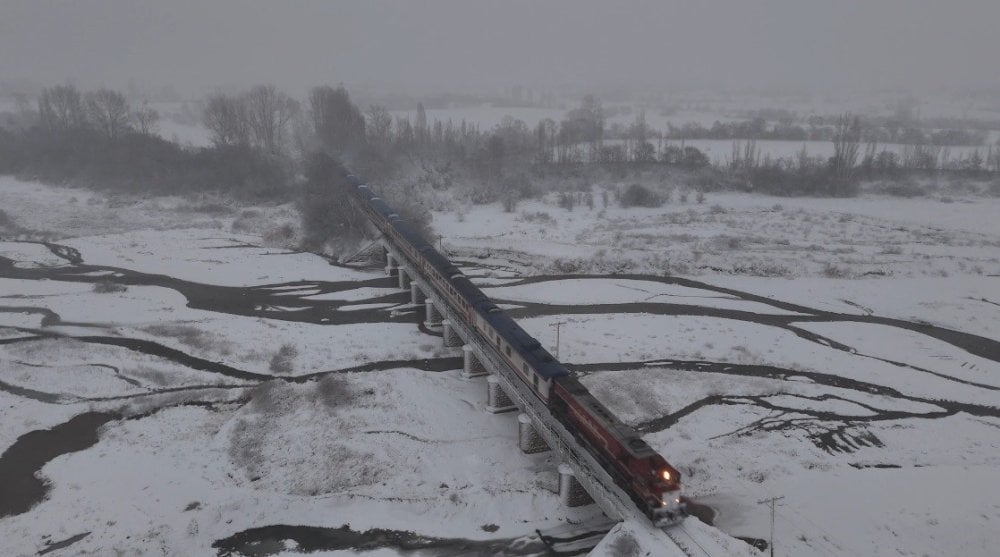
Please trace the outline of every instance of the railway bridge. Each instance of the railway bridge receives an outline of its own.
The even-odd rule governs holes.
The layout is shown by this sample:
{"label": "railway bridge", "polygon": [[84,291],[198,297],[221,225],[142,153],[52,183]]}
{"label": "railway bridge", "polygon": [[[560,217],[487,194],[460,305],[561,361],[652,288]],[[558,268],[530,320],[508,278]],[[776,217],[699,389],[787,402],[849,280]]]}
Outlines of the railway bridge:
{"label": "railway bridge", "polygon": [[[422,270],[390,236],[382,235],[379,241],[386,262],[385,273],[398,278],[399,289],[409,290],[412,304],[417,307],[423,306],[425,313],[424,327],[441,330],[444,346],[463,350],[464,357],[463,375],[467,378],[487,376],[488,394],[487,410],[493,412],[519,411],[519,447],[526,453],[553,450],[560,461],[560,496],[565,504],[573,506],[595,502],[609,518],[625,523],[611,533],[626,531],[635,539],[641,540],[645,554],[669,556],[692,555],[689,545],[675,543],[676,534],[669,531],[679,529],[686,533],[682,525],[667,530],[655,527],[650,521],[596,460],[516,375],[505,362],[495,345],[470,326],[444,301],[446,297]],[[724,555],[705,551],[705,555]]]}

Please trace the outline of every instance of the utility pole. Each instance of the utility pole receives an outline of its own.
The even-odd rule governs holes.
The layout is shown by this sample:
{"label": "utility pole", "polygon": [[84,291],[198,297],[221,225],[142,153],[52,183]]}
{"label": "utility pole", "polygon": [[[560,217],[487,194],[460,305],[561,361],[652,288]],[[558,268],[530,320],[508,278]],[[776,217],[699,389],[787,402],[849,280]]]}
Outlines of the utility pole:
{"label": "utility pole", "polygon": [[553,324],[556,328],[556,336],[557,334],[556,343],[556,352],[555,357],[558,361],[559,356],[560,340],[560,326],[566,322],[561,321]]}
{"label": "utility pole", "polygon": [[774,497],[758,501],[758,504],[769,504],[771,509],[771,524],[769,545],[770,551],[770,557],[774,557],[774,533],[775,511],[775,502],[785,498],[782,496],[780,497]]}

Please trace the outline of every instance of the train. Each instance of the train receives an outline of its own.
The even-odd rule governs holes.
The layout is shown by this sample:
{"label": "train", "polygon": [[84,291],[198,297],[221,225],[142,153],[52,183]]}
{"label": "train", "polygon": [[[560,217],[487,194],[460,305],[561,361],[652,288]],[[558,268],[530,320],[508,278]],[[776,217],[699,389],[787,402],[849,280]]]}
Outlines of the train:
{"label": "train", "polygon": [[352,200],[382,234],[389,238],[431,284],[441,301],[447,305],[496,350],[496,354],[599,463],[656,526],[668,526],[682,520],[687,513],[679,472],[654,450],[630,427],[623,423],[591,394],[577,378],[465,276],[461,270],[422,237],[361,179],[342,168],[342,177]]}

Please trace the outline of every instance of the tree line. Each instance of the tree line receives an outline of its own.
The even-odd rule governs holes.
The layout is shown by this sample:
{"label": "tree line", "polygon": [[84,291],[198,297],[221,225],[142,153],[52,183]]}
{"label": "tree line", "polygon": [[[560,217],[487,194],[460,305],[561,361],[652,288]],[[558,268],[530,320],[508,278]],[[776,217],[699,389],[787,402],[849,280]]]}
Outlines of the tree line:
{"label": "tree line", "polygon": [[82,91],[71,85],[45,87],[38,96],[35,107],[22,103],[16,115],[5,118],[0,126],[0,172],[53,183],[83,185],[101,189],[129,192],[180,193],[210,191],[226,191],[240,196],[269,197],[280,196],[293,175],[293,167],[285,158],[265,156],[251,146],[216,146],[209,148],[187,148],[157,136],[160,114],[145,101],[134,106],[122,92],[106,89]]}
{"label": "tree line", "polygon": [[[201,118],[212,139],[209,147],[184,147],[156,135],[160,115],[146,103],[132,104],[123,93],[106,89],[83,92],[68,84],[44,88],[33,107],[23,107],[15,118],[0,119],[0,171],[56,182],[79,182],[106,188],[159,191],[230,191],[244,195],[287,197],[314,152],[334,156],[373,181],[415,175],[435,189],[450,188],[454,175],[475,185],[473,202],[486,202],[531,194],[531,178],[600,171],[614,180],[650,167],[697,174],[696,185],[702,189],[737,187],[787,194],[851,195],[860,179],[895,176],[913,171],[1000,172],[1000,151],[992,148],[953,159],[947,147],[935,144],[966,141],[952,129],[925,133],[912,126],[895,127],[846,115],[835,119],[810,119],[809,130],[794,125],[788,114],[772,127],[762,117],[704,128],[694,125],[656,131],[640,110],[631,123],[609,123],[600,99],[587,95],[558,121],[547,117],[532,127],[510,116],[489,130],[464,120],[429,120],[424,105],[417,103],[415,119],[393,115],[385,106],[371,105],[362,111],[343,87],[317,86],[300,102],[271,85],[260,85],[241,92],[212,94],[202,103]],[[785,159],[762,156],[753,138],[769,139],[778,137],[805,139],[820,137],[834,144],[834,155],[823,159],[805,154]],[[702,151],[675,138],[703,136],[714,138],[750,137],[734,144],[731,158],[712,162]],[[900,152],[878,147],[885,142],[909,138],[914,129],[923,135]]]}
{"label": "tree line", "polygon": [[[717,121],[708,128],[699,123],[689,123],[678,127],[668,123],[665,138],[679,140],[695,140],[700,139],[725,140],[833,141],[836,133],[836,123],[820,117],[813,117],[807,127],[785,122],[769,123],[760,117],[747,121],[721,123]],[[990,133],[984,129],[948,129],[924,130],[916,125],[900,125],[896,122],[881,124],[869,120],[862,131],[862,140],[889,143],[946,146],[984,146],[987,142]]]}

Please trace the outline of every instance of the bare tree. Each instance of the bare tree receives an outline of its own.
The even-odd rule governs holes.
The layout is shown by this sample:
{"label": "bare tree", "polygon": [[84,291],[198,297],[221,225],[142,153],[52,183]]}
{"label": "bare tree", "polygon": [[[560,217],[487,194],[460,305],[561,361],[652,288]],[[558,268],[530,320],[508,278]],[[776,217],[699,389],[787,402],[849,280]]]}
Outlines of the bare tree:
{"label": "bare tree", "polygon": [[101,89],[86,94],[85,99],[86,112],[89,120],[97,130],[109,139],[116,139],[122,136],[131,129],[130,122],[130,107],[125,97],[121,92],[105,89]]}
{"label": "bare tree", "polygon": [[422,103],[418,102],[415,127],[415,133],[417,145],[422,147],[427,144],[429,137],[429,131],[425,109]]}
{"label": "bare tree", "polygon": [[838,121],[833,139],[834,153],[830,160],[830,164],[838,191],[830,192],[836,194],[845,193],[838,190],[849,182],[854,172],[855,167],[859,155],[861,138],[861,123],[859,117],[848,114],[841,115]]}
{"label": "bare tree", "polygon": [[82,95],[73,85],[63,85],[43,89],[38,101],[39,120],[43,127],[50,130],[62,130],[85,126],[86,120]]}
{"label": "bare tree", "polygon": [[382,147],[388,146],[392,138],[392,118],[388,111],[384,106],[378,105],[373,105],[368,108],[367,112],[366,129],[369,140],[372,144]]}
{"label": "bare tree", "polygon": [[584,143],[588,144],[590,160],[597,160],[604,137],[605,119],[601,103],[597,98],[591,95],[586,95],[583,100],[580,107],[569,111],[561,123],[559,136],[561,149],[560,160],[576,159],[577,155],[573,153],[577,144]]}
{"label": "bare tree", "polygon": [[245,102],[240,98],[219,94],[209,98],[203,112],[203,122],[212,134],[212,141],[217,146],[245,146],[250,144],[250,132],[248,112]]}
{"label": "bare tree", "polygon": [[647,145],[647,140],[651,133],[650,128],[645,119],[645,110],[640,110],[634,122],[629,126],[628,137],[632,141],[631,145],[626,144],[626,151],[631,153],[631,159],[640,162],[648,162],[653,157],[654,153],[651,143]]}
{"label": "bare tree", "polygon": [[365,143],[365,119],[360,110],[352,103],[346,90],[342,87],[335,89],[328,86],[320,86],[312,89],[310,96],[310,110],[316,135],[323,147],[331,151],[340,153],[356,151]]}
{"label": "bare tree", "polygon": [[298,105],[295,101],[276,89],[274,85],[260,85],[250,90],[243,98],[246,108],[248,125],[252,140],[256,146],[273,154],[278,154],[284,151],[288,126],[298,109]]}
{"label": "bare tree", "polygon": [[143,101],[142,106],[134,110],[131,116],[132,121],[136,130],[140,133],[146,135],[153,135],[157,130],[157,124],[160,118],[159,113],[149,105],[148,101]]}

